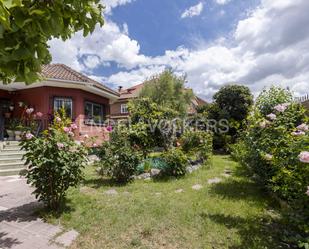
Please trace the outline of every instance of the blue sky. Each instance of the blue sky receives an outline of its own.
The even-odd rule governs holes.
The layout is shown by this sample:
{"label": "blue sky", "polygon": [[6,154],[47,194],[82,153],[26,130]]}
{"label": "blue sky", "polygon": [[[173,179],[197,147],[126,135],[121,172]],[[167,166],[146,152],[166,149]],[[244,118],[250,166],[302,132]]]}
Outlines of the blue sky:
{"label": "blue sky", "polygon": [[309,18],[306,12],[309,8],[308,0],[171,0],[106,0],[102,2],[108,7],[104,14],[106,22],[102,28],[98,27],[91,36],[84,38],[78,33],[71,40],[64,42],[55,39],[50,42],[53,61],[64,63],[115,89],[119,85],[126,87],[139,83],[167,68],[171,68],[178,74],[186,74],[188,79],[188,86],[193,88],[196,93],[207,100],[211,100],[212,96],[219,88],[228,83],[237,82],[247,85],[256,96],[262,88],[275,84],[284,87],[290,87],[297,96],[307,93],[309,86],[309,74],[306,70],[309,64],[308,44],[309,38]]}

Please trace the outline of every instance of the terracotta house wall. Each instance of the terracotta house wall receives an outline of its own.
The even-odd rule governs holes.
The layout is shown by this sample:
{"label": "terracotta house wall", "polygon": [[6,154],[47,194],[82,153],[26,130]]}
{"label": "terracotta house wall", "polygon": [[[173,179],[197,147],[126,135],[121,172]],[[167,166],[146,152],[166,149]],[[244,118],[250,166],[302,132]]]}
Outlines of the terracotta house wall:
{"label": "terracotta house wall", "polygon": [[126,104],[129,102],[126,100],[120,100],[122,101],[118,101],[110,106],[111,119],[112,118],[115,116],[121,116],[125,117],[129,115],[127,114],[121,113],[121,106],[122,104]]}
{"label": "terracotta house wall", "polygon": [[4,91],[0,91],[0,97],[5,96],[9,97],[15,106],[13,116],[19,117],[22,112],[22,108],[18,108],[18,102],[22,101],[29,106],[34,108],[36,112],[41,112],[45,115],[43,118],[47,119],[48,113],[52,113],[53,107],[53,102],[55,97],[62,97],[71,98],[73,103],[72,117],[74,122],[78,125],[78,129],[75,132],[75,136],[78,141],[82,136],[86,134],[90,137],[97,136],[96,143],[100,143],[108,138],[105,128],[102,127],[92,126],[84,124],[85,116],[84,112],[85,102],[88,101],[103,105],[103,110],[105,118],[110,114],[109,99],[78,89],[74,89],[57,87],[49,87],[40,87],[34,88],[15,91],[14,94],[9,94]]}

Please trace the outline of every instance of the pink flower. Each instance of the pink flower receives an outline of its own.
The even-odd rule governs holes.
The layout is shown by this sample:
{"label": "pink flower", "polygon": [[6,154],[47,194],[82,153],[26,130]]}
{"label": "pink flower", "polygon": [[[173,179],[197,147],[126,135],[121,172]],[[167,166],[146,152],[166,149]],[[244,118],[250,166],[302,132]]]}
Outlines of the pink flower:
{"label": "pink flower", "polygon": [[27,110],[26,108],[26,112],[29,116],[34,110],[34,108],[28,108]]}
{"label": "pink flower", "polygon": [[301,131],[298,131],[290,133],[294,136],[300,136],[305,135],[305,132]]}
{"label": "pink flower", "polygon": [[71,130],[70,132],[69,130],[68,135],[74,137],[74,134]]}
{"label": "pink flower", "polygon": [[36,115],[39,119],[40,118],[43,116],[43,113],[41,112],[37,112]]}
{"label": "pink flower", "polygon": [[34,135],[30,133],[26,133],[25,137],[26,137],[27,140],[31,140],[34,136]]}
{"label": "pink flower", "polygon": [[276,119],[276,115],[272,113],[271,114],[267,114],[269,115],[265,116],[272,120],[275,120]]}
{"label": "pink flower", "polygon": [[113,130],[112,127],[113,126],[109,126],[106,128],[108,132],[111,132]]}
{"label": "pink flower", "polygon": [[86,135],[82,136],[86,139],[89,138],[88,134],[84,134]]}
{"label": "pink flower", "polygon": [[57,117],[55,118],[56,122],[61,122],[62,121],[60,117]]}
{"label": "pink flower", "polygon": [[266,154],[264,157],[267,161],[271,161],[273,158],[274,157],[270,154]]}
{"label": "pink flower", "polygon": [[96,147],[99,146],[95,143],[94,142],[92,146],[94,147]]}
{"label": "pink flower", "polygon": [[282,104],[278,104],[280,105],[275,106],[274,109],[279,112],[284,112],[287,108],[288,107]]}
{"label": "pink flower", "polygon": [[309,186],[307,186],[307,192],[305,192],[307,196],[308,195],[309,197]]}
{"label": "pink flower", "polygon": [[300,161],[304,163],[309,163],[309,152],[308,151],[304,151],[300,153],[299,156],[298,155]]}
{"label": "pink flower", "polygon": [[59,142],[57,144],[58,149],[60,149],[64,148],[64,144]]}
{"label": "pink flower", "polygon": [[78,128],[76,124],[74,123],[73,122],[70,126],[72,130],[73,129],[74,130]]}
{"label": "pink flower", "polygon": [[72,130],[68,127],[64,127],[63,129],[65,133],[66,132],[67,133],[71,131]]}
{"label": "pink flower", "polygon": [[296,127],[299,131],[304,131],[305,132],[309,130],[309,126],[306,124],[304,123]]}

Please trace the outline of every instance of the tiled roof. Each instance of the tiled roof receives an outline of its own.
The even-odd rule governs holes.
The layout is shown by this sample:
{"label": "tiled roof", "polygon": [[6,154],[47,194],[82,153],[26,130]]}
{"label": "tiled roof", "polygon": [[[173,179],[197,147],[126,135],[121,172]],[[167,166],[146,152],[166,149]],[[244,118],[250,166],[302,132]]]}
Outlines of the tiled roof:
{"label": "tiled roof", "polygon": [[42,76],[49,79],[54,79],[68,81],[78,82],[91,83],[98,84],[105,90],[114,94],[119,95],[117,92],[105,86],[101,83],[94,80],[82,74],[63,64],[49,64],[47,65],[43,65],[42,68]]}
{"label": "tiled roof", "polygon": [[126,99],[137,98],[144,85],[144,83],[143,83],[136,85],[126,89],[121,90],[120,93],[120,99]]}

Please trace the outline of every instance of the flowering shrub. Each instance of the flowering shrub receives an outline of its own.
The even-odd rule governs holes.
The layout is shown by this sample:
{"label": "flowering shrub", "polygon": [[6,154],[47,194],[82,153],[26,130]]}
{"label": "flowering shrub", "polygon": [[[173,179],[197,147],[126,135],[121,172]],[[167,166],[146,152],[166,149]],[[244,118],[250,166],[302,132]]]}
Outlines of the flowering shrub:
{"label": "flowering shrub", "polygon": [[274,106],[273,113],[265,116],[256,109],[249,119],[249,127],[243,136],[243,138],[238,144],[234,146],[232,155],[242,163],[248,166],[263,184],[280,198],[288,203],[292,208],[294,213],[298,215],[296,220],[292,221],[297,225],[300,230],[300,236],[305,236],[309,231],[308,223],[309,211],[309,199],[308,195],[309,177],[309,136],[308,119],[305,115],[305,110],[300,104],[292,103],[284,103]]}
{"label": "flowering shrub", "polygon": [[181,147],[184,152],[189,155],[195,155],[200,159],[207,160],[212,153],[212,134],[209,132],[201,131],[197,131],[187,130],[182,136],[180,140]]}
{"label": "flowering shrub", "polygon": [[36,137],[29,132],[26,133],[23,141],[22,142],[22,147],[26,152],[24,156],[26,163],[29,167],[26,177],[28,182],[35,188],[34,193],[37,198],[46,204],[48,208],[55,210],[59,208],[61,203],[63,202],[67,191],[69,187],[77,185],[82,178],[82,170],[87,161],[87,149],[83,146],[77,144],[64,128],[71,122],[67,119],[58,117],[48,130],[44,131],[40,137]]}

